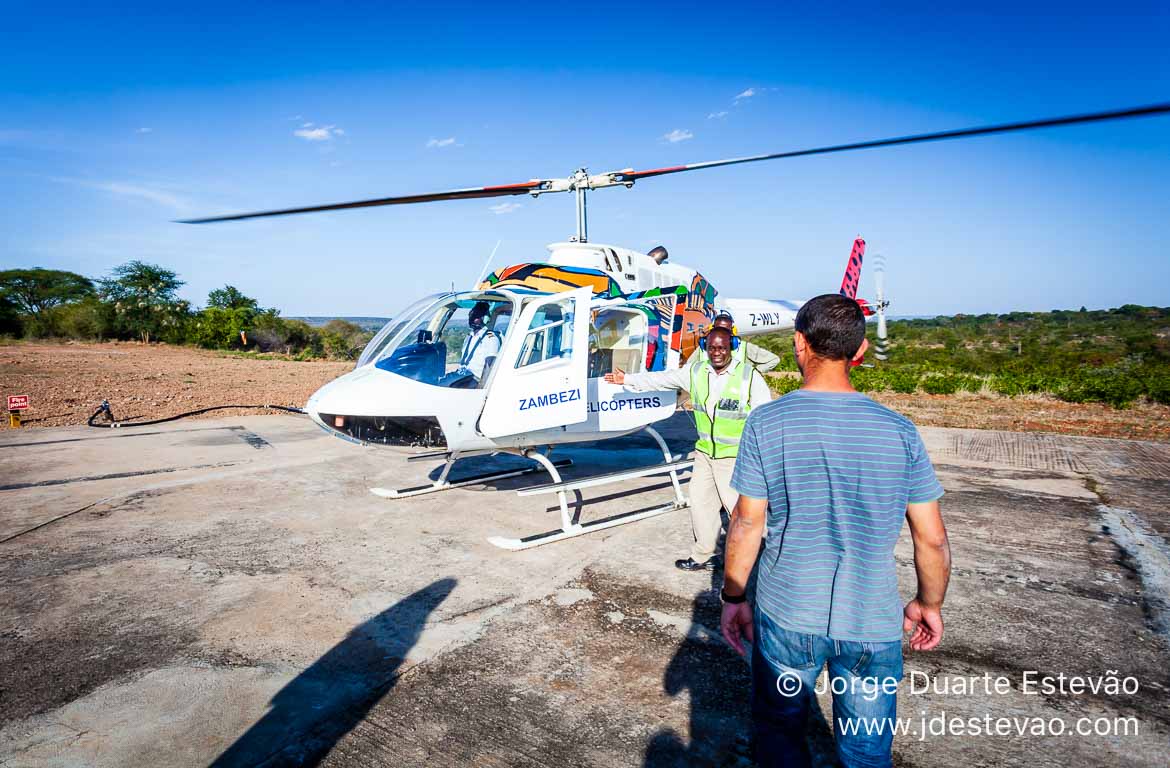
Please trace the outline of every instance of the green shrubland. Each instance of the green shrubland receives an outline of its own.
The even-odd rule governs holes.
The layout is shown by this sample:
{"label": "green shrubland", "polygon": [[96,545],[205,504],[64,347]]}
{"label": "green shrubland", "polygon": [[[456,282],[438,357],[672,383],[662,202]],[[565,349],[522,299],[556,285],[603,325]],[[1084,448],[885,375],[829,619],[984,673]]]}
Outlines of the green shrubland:
{"label": "green shrubland", "polygon": [[[891,359],[878,362],[870,353],[867,360],[872,366],[853,369],[853,383],[860,391],[888,391],[906,393],[946,394],[981,392],[1010,397],[1044,394],[1070,402],[1100,402],[1122,409],[1140,400],[1170,405],[1170,308],[1129,305],[1107,310],[1057,310],[1049,312],[1019,312],[890,321]],[[781,355],[783,370],[796,370],[790,333],[769,335],[754,341]],[[870,344],[876,342],[874,326],[870,325]]]}

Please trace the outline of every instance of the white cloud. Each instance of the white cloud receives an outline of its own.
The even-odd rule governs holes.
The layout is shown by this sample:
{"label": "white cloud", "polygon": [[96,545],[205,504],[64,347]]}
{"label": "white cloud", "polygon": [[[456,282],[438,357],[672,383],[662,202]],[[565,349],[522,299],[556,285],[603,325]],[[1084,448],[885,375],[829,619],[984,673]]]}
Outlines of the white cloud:
{"label": "white cloud", "polygon": [[150,133],[154,130],[149,127],[141,127],[136,130],[136,134],[146,134]]}
{"label": "white cloud", "polygon": [[432,138],[427,141],[426,146],[428,148],[442,148],[455,145],[456,141],[455,137],[447,137],[449,138],[438,139]]}
{"label": "white cloud", "polygon": [[512,213],[521,208],[523,204],[512,202],[504,202],[488,207],[492,212],[497,215]]}
{"label": "white cloud", "polygon": [[691,139],[694,135],[690,130],[684,129],[675,129],[661,137],[672,144]]}
{"label": "white cloud", "polygon": [[707,119],[720,119],[727,116],[729,113],[725,110],[723,111],[713,112],[708,114]]}
{"label": "white cloud", "polygon": [[734,101],[737,103],[742,100],[750,98],[757,94],[757,90],[754,88],[748,88],[735,96]]}
{"label": "white cloud", "polygon": [[344,135],[344,131],[336,126],[332,125],[317,126],[311,122],[306,122],[298,129],[293,131],[294,135],[308,141],[329,141],[335,137]]}

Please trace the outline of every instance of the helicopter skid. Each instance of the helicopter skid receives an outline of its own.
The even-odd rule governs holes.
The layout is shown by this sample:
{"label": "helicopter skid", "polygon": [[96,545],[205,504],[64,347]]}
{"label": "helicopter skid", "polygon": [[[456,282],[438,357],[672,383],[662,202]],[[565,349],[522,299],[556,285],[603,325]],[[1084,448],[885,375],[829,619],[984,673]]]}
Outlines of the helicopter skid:
{"label": "helicopter skid", "polygon": [[[645,519],[688,507],[689,503],[681,488],[679,472],[693,465],[693,461],[681,461],[671,453],[665,441],[655,429],[647,425],[642,429],[654,439],[661,451],[665,462],[661,464],[563,482],[554,463],[545,456],[532,450],[524,451],[525,456],[541,464],[553,478],[553,483],[519,491],[517,495],[556,494],[561,517],[561,529],[521,538],[489,537],[489,542],[496,546],[513,551],[526,549]],[[620,514],[587,523],[577,522],[569,511],[567,493],[571,491],[657,474],[669,474],[674,492],[674,499],[671,503],[651,509]]]}
{"label": "helicopter skid", "polygon": [[[447,465],[437,481],[425,485],[401,489],[392,489],[377,487],[369,489],[371,493],[382,498],[395,499],[409,498],[472,485],[531,474],[542,471],[545,467],[533,466],[512,470],[483,473],[471,476],[453,482],[446,480],[449,465]],[[571,459],[560,459],[552,463],[557,469],[572,465]],[[455,463],[453,457],[448,464]]]}
{"label": "helicopter skid", "polygon": [[522,538],[510,538],[499,536],[489,537],[488,542],[500,548],[512,551],[523,550],[587,534],[595,531],[635,522],[678,510],[687,507],[686,503],[673,502],[653,509],[617,515],[609,518],[582,524],[574,524],[567,529],[555,530]]}

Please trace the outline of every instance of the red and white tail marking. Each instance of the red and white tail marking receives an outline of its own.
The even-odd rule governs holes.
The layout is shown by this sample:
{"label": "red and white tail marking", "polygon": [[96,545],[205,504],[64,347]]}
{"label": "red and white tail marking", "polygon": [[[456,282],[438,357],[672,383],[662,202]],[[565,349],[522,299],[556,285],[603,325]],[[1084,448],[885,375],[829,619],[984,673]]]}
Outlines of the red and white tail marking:
{"label": "red and white tail marking", "polygon": [[863,238],[858,237],[854,242],[844,275],[839,293],[851,299],[856,299],[866,244]]}

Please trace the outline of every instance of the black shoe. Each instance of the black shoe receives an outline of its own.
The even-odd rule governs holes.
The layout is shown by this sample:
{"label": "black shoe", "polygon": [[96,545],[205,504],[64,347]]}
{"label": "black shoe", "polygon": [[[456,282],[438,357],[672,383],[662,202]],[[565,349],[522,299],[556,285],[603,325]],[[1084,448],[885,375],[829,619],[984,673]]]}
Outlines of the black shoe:
{"label": "black shoe", "polygon": [[713,557],[706,561],[701,563],[695,561],[690,557],[675,561],[675,566],[680,569],[686,571],[696,571],[715,570],[718,564],[717,558]]}

